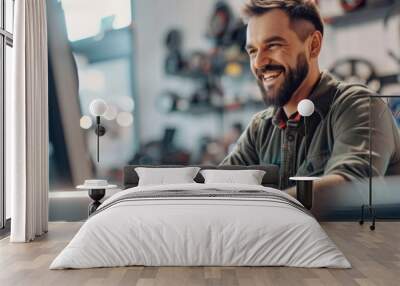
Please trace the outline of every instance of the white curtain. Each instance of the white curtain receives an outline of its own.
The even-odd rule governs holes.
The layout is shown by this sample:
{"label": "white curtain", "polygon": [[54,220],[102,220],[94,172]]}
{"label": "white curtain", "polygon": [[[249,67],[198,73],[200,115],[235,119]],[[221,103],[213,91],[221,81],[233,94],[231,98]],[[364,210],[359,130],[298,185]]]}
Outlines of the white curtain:
{"label": "white curtain", "polygon": [[45,0],[17,0],[15,4],[13,61],[14,59],[13,84],[13,91],[10,97],[6,97],[6,187],[11,189],[11,233],[10,242],[28,242],[48,231],[48,225],[48,78],[46,5]]}

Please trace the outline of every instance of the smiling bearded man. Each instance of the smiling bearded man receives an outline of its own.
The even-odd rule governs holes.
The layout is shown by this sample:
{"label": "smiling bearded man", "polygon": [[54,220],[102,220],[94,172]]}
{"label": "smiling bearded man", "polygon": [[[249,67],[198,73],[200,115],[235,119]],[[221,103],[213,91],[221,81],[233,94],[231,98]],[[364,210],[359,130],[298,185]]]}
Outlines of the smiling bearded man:
{"label": "smiling bearded man", "polygon": [[[243,15],[247,23],[247,40],[246,49],[250,58],[251,69],[258,82],[264,101],[270,107],[255,115],[251,122],[238,141],[234,150],[223,160],[222,165],[261,165],[274,164],[280,166],[280,189],[287,189],[291,195],[295,195],[288,177],[295,176],[321,176],[320,180],[314,182],[314,193],[325,190],[344,182],[363,180],[369,176],[369,95],[374,94],[364,86],[340,82],[327,72],[320,72],[318,60],[321,50],[324,28],[318,9],[312,1],[298,0],[251,0],[244,6]],[[373,175],[379,176],[400,174],[400,138],[391,113],[386,104],[380,98],[371,99],[372,120],[372,135],[375,141],[372,147]],[[307,138],[305,138],[304,123],[296,108],[300,101],[307,98],[314,102],[315,110],[307,122]]]}

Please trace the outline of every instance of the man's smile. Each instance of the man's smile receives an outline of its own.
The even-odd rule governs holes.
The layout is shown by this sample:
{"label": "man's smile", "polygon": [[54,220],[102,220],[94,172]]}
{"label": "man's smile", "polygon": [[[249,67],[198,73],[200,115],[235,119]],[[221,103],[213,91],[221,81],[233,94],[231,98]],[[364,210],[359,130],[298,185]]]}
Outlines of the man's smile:
{"label": "man's smile", "polygon": [[283,75],[283,71],[278,71],[274,70],[276,71],[271,71],[263,72],[260,77],[265,87],[271,86],[271,85],[275,84],[278,79]]}

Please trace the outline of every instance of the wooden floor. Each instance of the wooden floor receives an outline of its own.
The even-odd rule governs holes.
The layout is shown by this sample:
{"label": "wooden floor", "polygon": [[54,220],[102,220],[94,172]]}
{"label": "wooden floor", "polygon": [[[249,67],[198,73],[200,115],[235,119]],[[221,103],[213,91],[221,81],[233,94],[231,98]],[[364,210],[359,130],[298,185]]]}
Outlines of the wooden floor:
{"label": "wooden floor", "polygon": [[280,267],[135,267],[109,268],[82,270],[48,270],[49,264],[68,242],[80,227],[81,223],[50,223],[50,231],[46,236],[34,242],[27,244],[10,244],[7,238],[0,241],[0,286],[35,285],[66,285],[70,286],[81,285],[132,285],[143,286],[164,285],[168,286],[191,285],[225,285],[229,286],[240,285],[252,286],[271,285],[366,285],[380,285],[385,286],[400,285],[400,222],[377,222],[377,229],[373,232],[369,230],[368,225],[360,226],[354,222],[339,222],[337,223],[322,223],[324,228],[332,239],[344,253],[352,264],[353,268],[348,270],[328,269],[311,269]]}

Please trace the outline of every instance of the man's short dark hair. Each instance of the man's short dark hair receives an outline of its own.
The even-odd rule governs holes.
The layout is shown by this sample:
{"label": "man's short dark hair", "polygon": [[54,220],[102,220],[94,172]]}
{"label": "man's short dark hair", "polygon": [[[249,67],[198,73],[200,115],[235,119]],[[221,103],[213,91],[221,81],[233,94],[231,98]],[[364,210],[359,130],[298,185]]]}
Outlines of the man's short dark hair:
{"label": "man's short dark hair", "polygon": [[[242,16],[245,21],[254,16],[258,16],[268,12],[274,9],[280,9],[286,13],[293,24],[297,21],[303,20],[311,23],[317,31],[318,30],[323,36],[324,32],[324,28],[323,21],[319,12],[319,10],[314,1],[310,0],[248,0],[244,6],[242,10]],[[308,37],[309,33],[304,33],[304,31],[296,31],[298,34],[300,39],[304,40]]]}

